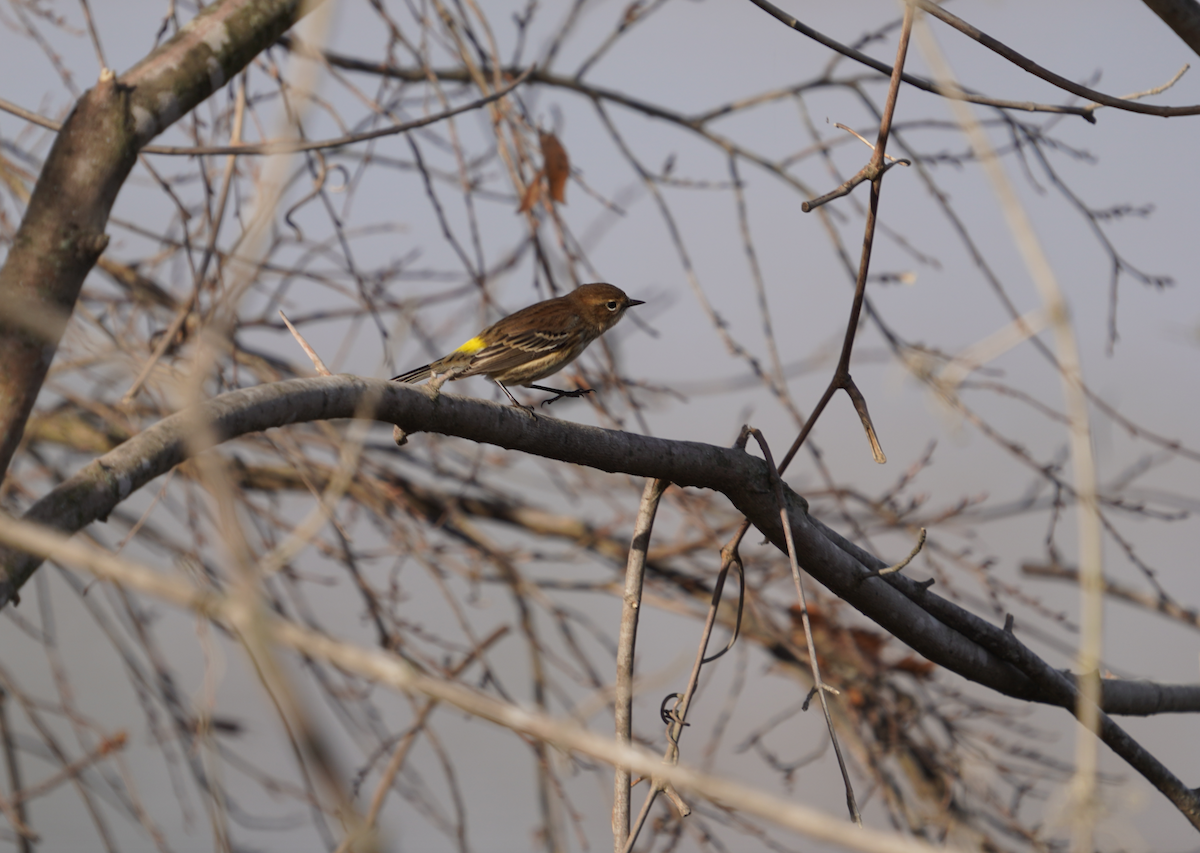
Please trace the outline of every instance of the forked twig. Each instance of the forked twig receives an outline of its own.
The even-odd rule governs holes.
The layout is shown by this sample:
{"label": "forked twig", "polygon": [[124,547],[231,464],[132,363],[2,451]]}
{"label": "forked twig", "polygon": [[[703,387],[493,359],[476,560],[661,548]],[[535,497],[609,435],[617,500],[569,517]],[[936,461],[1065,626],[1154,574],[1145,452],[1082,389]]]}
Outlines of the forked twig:
{"label": "forked twig", "polygon": [[879,464],[885,464],[887,460],[870,417],[865,398],[851,377],[847,374],[842,388],[847,393],[867,435],[872,451],[874,461]]}
{"label": "forked twig", "polygon": [[802,212],[808,213],[829,202],[847,195],[857,186],[866,181],[872,181],[881,176],[894,166],[899,165],[910,166],[911,162],[905,159],[888,158],[893,161],[877,167],[872,163],[868,163],[857,173],[838,187],[830,192],[816,198],[801,203]]}
{"label": "forked twig", "polygon": [[[867,433],[875,460],[882,464],[886,459],[867,411],[865,400],[854,384],[849,371],[850,360],[865,298],[865,289],[873,245],[882,177],[885,172],[884,161],[914,17],[912,5],[906,5],[896,56],[873,156],[866,169],[872,172],[868,210],[860,262],[850,314],[839,360],[828,386],[779,466],[780,472],[785,471],[837,390],[845,390],[853,402]],[[762,0],[752,0],[759,5],[763,5]]]}

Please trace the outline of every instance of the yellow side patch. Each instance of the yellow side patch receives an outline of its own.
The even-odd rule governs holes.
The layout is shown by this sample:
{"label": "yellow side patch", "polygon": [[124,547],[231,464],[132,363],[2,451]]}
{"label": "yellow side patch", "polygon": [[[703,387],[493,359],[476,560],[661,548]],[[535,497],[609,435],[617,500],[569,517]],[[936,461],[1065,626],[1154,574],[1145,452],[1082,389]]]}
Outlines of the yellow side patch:
{"label": "yellow side patch", "polygon": [[485,348],[486,344],[484,340],[477,336],[467,341],[455,350],[457,353],[472,354],[476,353]]}

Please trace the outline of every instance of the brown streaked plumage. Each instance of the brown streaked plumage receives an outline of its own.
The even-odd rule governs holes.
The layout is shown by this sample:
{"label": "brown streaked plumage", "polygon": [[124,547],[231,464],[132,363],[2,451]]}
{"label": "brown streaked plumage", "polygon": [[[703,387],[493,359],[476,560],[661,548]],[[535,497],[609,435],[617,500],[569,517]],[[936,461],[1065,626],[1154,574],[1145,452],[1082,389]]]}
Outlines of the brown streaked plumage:
{"label": "brown streaked plumage", "polygon": [[536,303],[507,316],[485,329],[443,358],[394,377],[394,381],[414,383],[430,378],[455,379],[483,374],[497,382],[515,405],[519,405],[506,386],[520,385],[557,394],[545,404],[565,396],[580,396],[592,390],[561,391],[532,384],[557,372],[577,358],[589,344],[617,323],[629,307],[645,303],[631,298],[610,283],[584,284],[566,295]]}

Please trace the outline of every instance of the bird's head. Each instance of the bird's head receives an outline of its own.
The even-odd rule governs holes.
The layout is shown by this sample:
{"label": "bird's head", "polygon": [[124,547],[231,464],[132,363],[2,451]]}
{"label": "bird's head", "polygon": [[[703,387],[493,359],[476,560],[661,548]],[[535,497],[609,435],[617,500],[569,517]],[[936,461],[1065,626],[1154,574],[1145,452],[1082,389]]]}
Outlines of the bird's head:
{"label": "bird's head", "polygon": [[598,327],[606,330],[616,324],[628,308],[645,303],[641,300],[632,299],[620,289],[612,285],[604,283],[584,284],[567,295],[578,311]]}

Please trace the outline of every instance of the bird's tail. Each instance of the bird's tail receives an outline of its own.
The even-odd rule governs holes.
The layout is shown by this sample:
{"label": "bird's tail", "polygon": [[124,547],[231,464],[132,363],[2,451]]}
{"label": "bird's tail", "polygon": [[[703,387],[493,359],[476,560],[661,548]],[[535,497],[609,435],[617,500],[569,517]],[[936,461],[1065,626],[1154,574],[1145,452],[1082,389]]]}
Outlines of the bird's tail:
{"label": "bird's tail", "polygon": [[431,369],[432,365],[428,364],[421,367],[416,368],[400,375],[393,377],[391,381],[411,384],[420,382],[430,377],[432,373]]}

